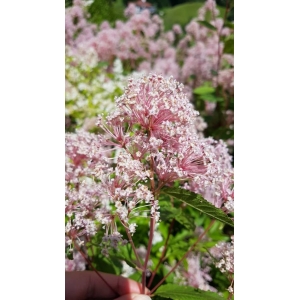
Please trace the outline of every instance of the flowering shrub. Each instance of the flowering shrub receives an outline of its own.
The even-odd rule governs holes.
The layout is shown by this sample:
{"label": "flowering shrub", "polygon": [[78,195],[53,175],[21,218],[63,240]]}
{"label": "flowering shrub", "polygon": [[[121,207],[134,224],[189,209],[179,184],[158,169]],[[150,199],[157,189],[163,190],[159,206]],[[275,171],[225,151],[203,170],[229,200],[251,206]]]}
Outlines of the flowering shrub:
{"label": "flowering shrub", "polygon": [[[105,61],[111,64],[118,57],[126,66],[126,70],[130,72],[137,69],[148,72],[150,71],[159,72],[166,76],[173,76],[185,84],[193,88],[203,83],[214,79],[214,73],[227,68],[233,63],[232,55],[224,53],[224,41],[221,37],[228,37],[232,32],[231,28],[224,26],[223,20],[217,17],[219,13],[213,0],[208,0],[198,12],[198,17],[190,22],[185,28],[186,34],[184,35],[180,26],[175,24],[172,30],[164,32],[163,20],[157,15],[151,16],[148,10],[136,15],[134,5],[130,4],[124,13],[128,18],[127,22],[117,21],[114,28],[106,21],[102,23],[99,29],[93,24],[88,23],[85,10],[82,2],[77,0],[73,7],[66,9],[66,44],[76,48],[80,45],[93,48],[97,53],[99,61]],[[217,82],[230,90],[233,84],[232,76],[222,75]],[[209,22],[205,22],[209,15]],[[231,74],[231,68],[227,73]]]}
{"label": "flowering shrub", "polygon": [[[218,18],[218,11],[214,0],[207,0],[198,11],[198,17],[194,19],[184,28],[175,24],[171,30],[165,32],[163,21],[158,15],[152,15],[146,10],[139,14],[134,14],[133,3],[125,11],[126,21],[116,21],[114,26],[105,21],[98,27],[94,24],[89,23],[84,5],[81,0],[75,0],[73,6],[66,9],[66,44],[71,54],[72,58],[68,55],[67,67],[68,77],[66,86],[67,90],[67,102],[71,98],[72,108],[67,109],[67,115],[71,115],[71,123],[77,122],[81,127],[84,121],[75,121],[83,118],[82,109],[87,113],[87,119],[98,114],[101,106],[105,111],[110,109],[110,104],[106,100],[120,95],[120,78],[112,78],[113,70],[116,59],[121,61],[124,75],[128,75],[135,71],[146,73],[152,72],[161,74],[165,77],[171,76],[184,84],[186,94],[208,125],[205,131],[205,135],[224,140],[233,152],[233,115],[234,77],[233,40],[233,23],[224,23],[224,19]],[[90,54],[94,67],[87,70],[76,63],[78,72],[74,74],[73,66],[76,54],[81,55],[83,50]],[[111,88],[108,95],[104,95],[106,87],[102,88],[106,80],[113,82],[115,89]],[[91,86],[88,91],[84,90],[88,81]],[[101,79],[95,77],[97,73],[101,73]]]}
{"label": "flowering shrub", "polygon": [[[100,132],[96,135],[82,130],[66,134],[66,241],[67,269],[73,270],[82,268],[82,261],[78,257],[78,252],[85,258],[87,268],[124,274],[142,282],[144,288],[148,286],[154,298],[186,299],[183,294],[190,299],[223,299],[218,293],[233,294],[233,253],[222,230],[226,227],[233,228],[233,170],[227,148],[223,142],[204,137],[196,126],[199,115],[184,92],[184,86],[172,77],[165,78],[161,75],[152,74],[136,79],[130,78],[123,94],[116,99],[116,107],[107,115],[99,116],[97,123]],[[212,271],[218,272],[219,283],[213,282]]]}
{"label": "flowering shrub", "polygon": [[[123,69],[121,61],[117,59],[114,61],[112,70],[109,74],[106,70],[106,64],[99,63],[96,52],[93,48],[89,48],[85,49],[80,47],[75,50],[74,48],[66,47],[65,83],[65,105],[66,127],[66,132],[71,132],[78,128],[82,128],[86,130],[95,130],[96,124],[96,117],[101,113],[107,113],[114,109],[115,104],[114,101],[115,97],[120,96],[125,86],[127,76],[123,76]],[[134,71],[131,75],[136,77],[140,74]]]}

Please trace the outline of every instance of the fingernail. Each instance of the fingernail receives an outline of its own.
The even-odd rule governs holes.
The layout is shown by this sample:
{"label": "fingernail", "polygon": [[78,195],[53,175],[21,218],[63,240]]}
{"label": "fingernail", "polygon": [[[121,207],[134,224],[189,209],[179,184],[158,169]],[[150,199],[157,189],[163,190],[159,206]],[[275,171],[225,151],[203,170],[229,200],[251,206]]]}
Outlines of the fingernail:
{"label": "fingernail", "polygon": [[135,300],[151,300],[151,298],[149,296],[145,295],[136,295],[132,298]]}

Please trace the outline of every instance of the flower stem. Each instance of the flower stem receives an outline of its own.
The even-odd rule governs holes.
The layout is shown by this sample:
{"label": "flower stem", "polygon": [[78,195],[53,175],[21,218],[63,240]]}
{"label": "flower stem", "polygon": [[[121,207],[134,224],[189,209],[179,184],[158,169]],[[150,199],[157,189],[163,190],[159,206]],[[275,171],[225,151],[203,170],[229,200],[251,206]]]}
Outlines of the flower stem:
{"label": "flower stem", "polygon": [[150,279],[147,286],[149,288],[151,285],[158,269],[161,264],[163,261],[165,257],[165,255],[167,248],[168,243],[171,233],[172,230],[174,225],[175,219],[173,219],[169,227],[168,234],[166,241],[164,245],[164,247],[159,261],[155,268],[155,270],[153,271]]}
{"label": "flower stem", "polygon": [[155,224],[155,219],[153,216],[150,221],[150,229],[149,240],[147,250],[147,252],[144,265],[144,269],[142,279],[143,293],[147,292],[146,291],[146,275],[148,262],[150,257],[150,253],[151,251],[153,238],[154,234]]}
{"label": "flower stem", "polygon": [[103,277],[95,268],[92,264],[91,262],[86,256],[82,250],[78,246],[74,240],[74,245],[77,251],[81,252],[80,253],[86,261],[91,268],[92,268],[105,284],[115,293],[119,296],[121,295],[111,287],[111,286]]}
{"label": "flower stem", "polygon": [[[155,221],[156,223],[155,216],[155,211],[150,220],[150,229],[148,245],[147,249],[147,253],[145,258],[144,267],[142,278],[142,284],[143,292],[145,295],[146,289],[146,279],[147,267],[150,256],[152,245],[155,227]],[[157,191],[155,191],[154,171],[154,161],[152,155],[150,161],[150,165],[151,179],[150,177],[151,183],[151,189],[154,195],[154,200],[152,200],[152,203],[154,203],[156,197],[155,196]]]}
{"label": "flower stem", "polygon": [[224,24],[226,22],[228,13],[230,8],[229,0],[226,0],[226,6],[223,20]]}
{"label": "flower stem", "polygon": [[162,279],[150,292],[152,294],[166,279],[179,265],[188,255],[201,240],[206,234],[215,222],[215,220],[211,220],[210,224],[208,226],[205,230],[198,238],[196,241],[189,249],[184,255],[175,265]]}
{"label": "flower stem", "polygon": [[142,268],[142,263],[141,265],[140,259],[137,252],[133,241],[130,233],[128,230],[128,228],[121,222],[123,226],[124,227],[127,234],[127,236],[134,252],[135,256],[137,260],[137,263],[139,268]]}

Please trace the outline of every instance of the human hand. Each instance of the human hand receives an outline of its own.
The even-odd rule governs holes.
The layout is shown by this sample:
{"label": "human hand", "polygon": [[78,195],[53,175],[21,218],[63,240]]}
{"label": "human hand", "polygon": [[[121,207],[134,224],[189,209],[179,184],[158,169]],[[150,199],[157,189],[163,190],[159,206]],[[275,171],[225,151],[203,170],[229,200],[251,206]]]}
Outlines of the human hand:
{"label": "human hand", "polygon": [[[72,272],[65,272],[65,300],[113,300],[152,300],[148,295],[141,294],[142,290],[142,285],[136,281],[120,276],[99,272],[104,281],[93,271],[76,271]],[[104,282],[106,281],[110,286],[110,287]],[[145,292],[149,292],[148,290]]]}

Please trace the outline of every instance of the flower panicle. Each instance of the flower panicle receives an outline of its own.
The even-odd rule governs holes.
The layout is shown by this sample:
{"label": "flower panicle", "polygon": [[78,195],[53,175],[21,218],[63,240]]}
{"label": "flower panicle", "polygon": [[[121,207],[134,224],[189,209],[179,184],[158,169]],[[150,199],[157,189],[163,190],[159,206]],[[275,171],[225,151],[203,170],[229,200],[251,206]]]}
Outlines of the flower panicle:
{"label": "flower panicle", "polygon": [[154,219],[156,223],[160,221],[160,209],[158,197],[159,189],[164,186],[170,186],[176,181],[181,182],[183,187],[205,195],[215,206],[219,207],[224,204],[229,211],[233,208],[233,170],[230,163],[230,157],[223,142],[217,142],[210,138],[205,139],[199,133],[195,125],[199,114],[194,109],[183,91],[184,86],[172,77],[166,78],[156,74],[150,74],[137,79],[131,78],[123,95],[116,99],[116,110],[105,117],[99,116],[98,125],[103,131],[101,135],[97,135],[85,132],[79,132],[66,135],[66,166],[68,175],[66,179],[67,190],[66,213],[70,218],[67,231],[70,240],[77,238],[83,234],[92,236],[104,228],[105,232],[101,245],[104,250],[103,254],[107,255],[110,249],[115,249],[126,242],[117,229],[116,220],[120,221],[131,236],[136,232],[139,217],[146,217]]}

